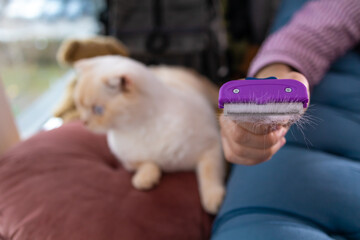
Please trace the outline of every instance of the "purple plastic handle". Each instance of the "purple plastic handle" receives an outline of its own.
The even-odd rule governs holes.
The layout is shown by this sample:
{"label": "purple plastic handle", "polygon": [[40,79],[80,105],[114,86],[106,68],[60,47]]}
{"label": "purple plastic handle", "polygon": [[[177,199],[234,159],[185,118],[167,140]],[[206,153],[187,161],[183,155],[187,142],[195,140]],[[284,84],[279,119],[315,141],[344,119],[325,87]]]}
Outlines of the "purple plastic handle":
{"label": "purple plastic handle", "polygon": [[236,80],[230,81],[222,85],[219,92],[219,99],[218,103],[220,108],[224,108],[224,103],[253,103],[260,104],[273,103],[296,102],[302,102],[305,109],[308,104],[309,100],[307,90],[305,86],[300,82],[296,80],[290,79],[276,79],[272,78],[270,79],[262,79],[240,80]]}

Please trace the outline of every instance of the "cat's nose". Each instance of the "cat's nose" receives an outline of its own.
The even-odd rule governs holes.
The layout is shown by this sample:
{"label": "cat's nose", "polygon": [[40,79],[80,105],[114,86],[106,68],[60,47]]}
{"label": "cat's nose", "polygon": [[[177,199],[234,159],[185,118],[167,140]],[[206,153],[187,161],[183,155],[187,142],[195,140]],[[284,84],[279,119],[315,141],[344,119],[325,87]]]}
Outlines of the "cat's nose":
{"label": "cat's nose", "polygon": [[90,121],[86,120],[81,121],[83,122],[83,124],[87,126],[89,123],[89,122]]}

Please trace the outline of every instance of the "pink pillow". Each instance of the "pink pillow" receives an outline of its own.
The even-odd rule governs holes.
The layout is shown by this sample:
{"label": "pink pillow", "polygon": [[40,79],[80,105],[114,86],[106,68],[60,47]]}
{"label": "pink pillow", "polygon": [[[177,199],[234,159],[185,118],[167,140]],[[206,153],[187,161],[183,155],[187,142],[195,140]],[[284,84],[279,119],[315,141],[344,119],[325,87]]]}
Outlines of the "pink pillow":
{"label": "pink pillow", "polygon": [[124,170],[107,148],[105,137],[93,134],[85,129],[78,123],[71,123],[49,132],[43,132],[17,145],[0,158],[0,239],[25,240],[87,240],[152,239],[156,240],[167,239],[209,239],[211,225],[213,218],[203,211],[200,203],[196,179],[194,173],[183,173],[163,174],[160,185],[151,191],[143,192],[134,189],[131,184],[131,174]]}

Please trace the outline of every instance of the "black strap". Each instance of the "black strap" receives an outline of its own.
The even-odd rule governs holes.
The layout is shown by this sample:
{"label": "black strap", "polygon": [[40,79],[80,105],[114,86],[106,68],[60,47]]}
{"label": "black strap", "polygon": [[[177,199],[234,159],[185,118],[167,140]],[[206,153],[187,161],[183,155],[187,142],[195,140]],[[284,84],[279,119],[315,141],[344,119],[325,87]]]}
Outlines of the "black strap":
{"label": "black strap", "polygon": [[161,0],[152,0],[152,8],[154,27],[152,31],[149,34],[146,40],[146,49],[151,53],[156,54],[160,54],[166,51],[170,44],[169,40],[169,36],[163,30],[163,11],[164,11]]}

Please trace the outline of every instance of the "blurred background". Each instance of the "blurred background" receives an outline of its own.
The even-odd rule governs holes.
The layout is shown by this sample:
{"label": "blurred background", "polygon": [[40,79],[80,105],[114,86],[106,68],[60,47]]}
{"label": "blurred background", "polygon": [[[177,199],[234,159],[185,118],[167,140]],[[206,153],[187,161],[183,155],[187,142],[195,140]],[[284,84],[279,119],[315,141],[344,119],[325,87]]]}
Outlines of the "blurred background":
{"label": "blurred background", "polygon": [[[10,99],[13,112],[16,117],[21,132],[31,131],[31,122],[45,120],[38,117],[48,115],[43,113],[50,112],[58,101],[65,85],[64,77],[68,69],[59,66],[55,58],[59,45],[64,39],[72,37],[89,37],[102,31],[98,19],[99,12],[103,10],[104,4],[102,0],[0,0],[0,69],[1,77],[6,89],[7,94]],[[35,100],[39,100],[38,105]]]}
{"label": "blurred background", "polygon": [[[71,69],[59,66],[56,60],[56,53],[61,43],[68,38],[87,38],[97,35],[107,35],[115,37],[126,45],[130,52],[131,57],[148,64],[159,64],[182,65],[196,70],[218,85],[230,80],[245,77],[250,62],[267,33],[277,7],[279,0],[86,0],[0,0],[0,76],[5,86],[20,133],[24,137],[29,136],[43,128],[52,116],[54,109],[59,103],[63,96],[71,74]],[[49,129],[62,123],[54,121]]]}

